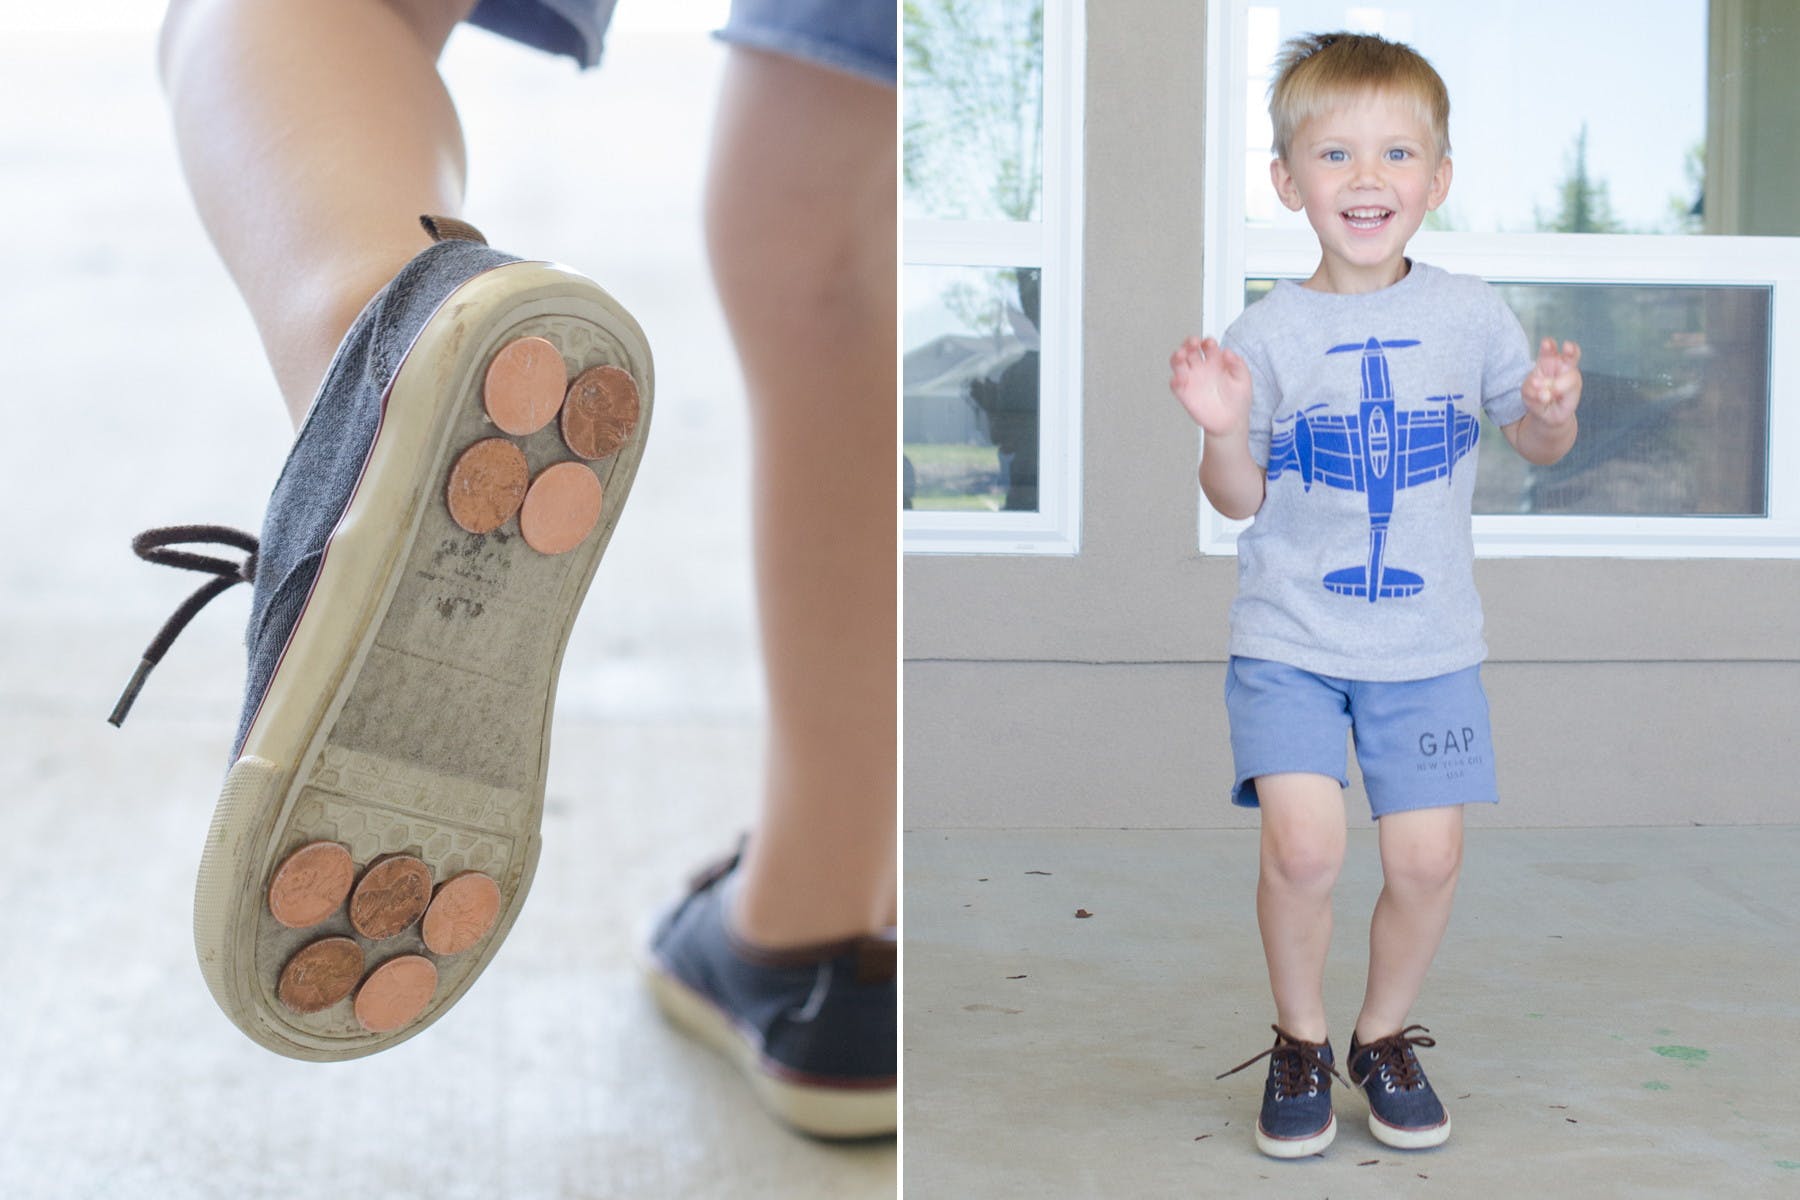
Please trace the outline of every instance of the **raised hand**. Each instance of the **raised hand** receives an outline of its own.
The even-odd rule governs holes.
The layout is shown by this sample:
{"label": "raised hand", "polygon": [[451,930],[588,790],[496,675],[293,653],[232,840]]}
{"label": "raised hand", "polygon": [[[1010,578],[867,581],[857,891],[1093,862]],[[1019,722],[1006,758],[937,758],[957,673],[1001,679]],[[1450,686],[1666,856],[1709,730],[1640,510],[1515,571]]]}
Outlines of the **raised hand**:
{"label": "raised hand", "polygon": [[1583,379],[1579,370],[1580,347],[1572,341],[1563,341],[1560,351],[1554,339],[1546,337],[1541,342],[1535,368],[1523,383],[1522,392],[1529,413],[1545,426],[1554,429],[1567,425],[1574,417],[1579,401]]}
{"label": "raised hand", "polygon": [[1252,397],[1252,382],[1248,366],[1238,354],[1222,347],[1214,338],[1201,339],[1189,337],[1171,355],[1170,391],[1208,435],[1221,436],[1244,432],[1248,428]]}

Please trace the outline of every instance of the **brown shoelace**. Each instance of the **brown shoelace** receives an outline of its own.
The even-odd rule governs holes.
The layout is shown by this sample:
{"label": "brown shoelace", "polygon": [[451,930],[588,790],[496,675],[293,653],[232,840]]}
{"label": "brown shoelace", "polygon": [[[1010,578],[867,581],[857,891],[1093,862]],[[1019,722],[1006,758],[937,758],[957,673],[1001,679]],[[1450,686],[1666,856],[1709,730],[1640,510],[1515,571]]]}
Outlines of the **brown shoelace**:
{"label": "brown shoelace", "polygon": [[[1276,1082],[1277,1097],[1294,1097],[1313,1088],[1311,1077],[1315,1070],[1335,1077],[1349,1086],[1349,1082],[1321,1057],[1322,1043],[1307,1043],[1284,1032],[1277,1026],[1271,1025],[1278,1038],[1273,1047],[1215,1078],[1221,1079],[1245,1069],[1263,1058],[1273,1055],[1272,1066]],[[1321,1079],[1322,1086],[1329,1089],[1329,1079]]]}
{"label": "brown shoelace", "polygon": [[1383,1068],[1387,1068],[1388,1080],[1396,1091],[1412,1090],[1424,1086],[1425,1079],[1415,1054],[1409,1052],[1411,1047],[1418,1046],[1429,1048],[1435,1046],[1435,1039],[1428,1037],[1407,1037],[1414,1029],[1429,1034],[1427,1027],[1416,1024],[1407,1027],[1396,1034],[1353,1048],[1352,1061],[1364,1054],[1373,1052],[1374,1058],[1363,1078],[1380,1074]]}
{"label": "brown shoelace", "polygon": [[[110,716],[109,723],[120,727],[149,674],[185,627],[209,601],[238,583],[254,581],[260,541],[250,534],[227,527],[211,525],[183,525],[146,530],[132,540],[132,550],[143,560],[216,576],[193,593],[162,626],[145,651],[140,662]],[[237,562],[170,547],[193,544],[229,546],[246,552],[246,558]]]}

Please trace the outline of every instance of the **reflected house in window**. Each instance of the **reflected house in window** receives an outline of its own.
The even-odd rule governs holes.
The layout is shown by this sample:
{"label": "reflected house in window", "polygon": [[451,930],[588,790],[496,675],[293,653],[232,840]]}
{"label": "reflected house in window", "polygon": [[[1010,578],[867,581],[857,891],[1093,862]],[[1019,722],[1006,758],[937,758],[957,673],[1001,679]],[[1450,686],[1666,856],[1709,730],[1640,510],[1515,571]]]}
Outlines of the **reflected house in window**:
{"label": "reflected house in window", "polygon": [[1004,317],[1010,326],[988,334],[944,334],[906,353],[904,360],[904,467],[907,508],[975,508],[1035,512],[1039,508],[1040,392],[1040,348],[1036,323],[1038,271],[1018,271],[1019,290],[1025,311],[1007,307]]}
{"label": "reflected house in window", "polygon": [[[933,496],[990,497],[989,507],[1033,511],[1037,508],[1038,353],[1010,332],[997,337],[946,334],[904,355],[904,435],[913,501]],[[987,454],[935,453],[939,448],[988,448]]]}

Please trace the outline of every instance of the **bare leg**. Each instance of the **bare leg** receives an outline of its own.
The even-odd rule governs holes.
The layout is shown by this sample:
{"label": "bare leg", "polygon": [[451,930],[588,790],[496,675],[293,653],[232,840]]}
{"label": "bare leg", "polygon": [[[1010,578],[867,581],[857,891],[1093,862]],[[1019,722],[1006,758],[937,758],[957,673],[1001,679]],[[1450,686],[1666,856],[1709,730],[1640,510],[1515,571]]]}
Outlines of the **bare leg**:
{"label": "bare leg", "polygon": [[164,23],[159,57],[181,159],[203,223],[251,310],[290,415],[298,425],[334,352],[363,305],[429,240],[416,221],[420,214],[458,215],[466,167],[460,124],[435,65],[444,42],[475,0],[175,0]]}
{"label": "bare leg", "polygon": [[1308,773],[1264,776],[1256,780],[1262,820],[1257,912],[1280,1029],[1297,1038],[1315,1043],[1326,1040],[1328,1029],[1323,996],[1323,979],[1332,930],[1331,893],[1342,867],[1347,841],[1341,788],[1335,779]]}
{"label": "bare leg", "polygon": [[1404,1027],[1448,924],[1461,862],[1463,815],[1460,805],[1389,814],[1379,821],[1379,840],[1385,880],[1371,923],[1369,974],[1365,1000],[1354,1029],[1362,1044],[1398,1032]]}
{"label": "bare leg", "polygon": [[895,102],[893,89],[778,55],[734,48],[723,83],[708,190],[707,232],[716,280],[745,374],[753,409],[755,518],[760,622],[769,693],[770,731],[763,807],[741,876],[734,917],[738,934],[765,946],[806,944],[868,932],[893,920],[895,880],[896,694],[895,213]]}

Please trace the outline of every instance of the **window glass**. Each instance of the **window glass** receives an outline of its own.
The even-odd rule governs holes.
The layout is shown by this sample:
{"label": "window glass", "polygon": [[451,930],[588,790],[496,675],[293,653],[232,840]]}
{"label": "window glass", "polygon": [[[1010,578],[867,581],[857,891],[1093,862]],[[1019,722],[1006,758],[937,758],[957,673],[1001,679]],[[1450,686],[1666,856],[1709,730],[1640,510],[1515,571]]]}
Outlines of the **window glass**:
{"label": "window glass", "polygon": [[[1764,287],[1507,284],[1497,289],[1520,319],[1534,347],[1545,335],[1574,340],[1582,346],[1583,389],[1579,411],[1580,435],[1569,455],[1551,467],[1532,466],[1505,447],[1482,456],[1475,497],[1475,512],[1647,516],[1766,516],[1771,291]],[[1486,421],[1484,433],[1499,436]]]}
{"label": "window glass", "polygon": [[905,507],[918,510],[1033,511],[1038,510],[1039,418],[1039,269],[908,266],[904,273],[905,307],[903,462]]}
{"label": "window glass", "polygon": [[[1414,0],[1410,3],[1352,4],[1337,0],[1285,0],[1278,4],[1251,4],[1247,11],[1246,210],[1252,226],[1306,230],[1304,214],[1288,212],[1275,197],[1268,175],[1272,136],[1266,97],[1282,42],[1301,33],[1345,30],[1376,33],[1411,44],[1433,63],[1448,88],[1454,177],[1446,203],[1428,218],[1425,229],[1467,232],[1800,233],[1790,196],[1800,155],[1787,135],[1793,90],[1775,95],[1770,87],[1800,45],[1790,6],[1781,7],[1779,26],[1731,29],[1709,72],[1709,34],[1726,26],[1709,12],[1708,0],[1609,0],[1575,5],[1558,0]],[[1732,8],[1754,18],[1762,0],[1745,0]],[[1783,213],[1757,213],[1779,202]],[[1780,163],[1756,161],[1770,152]]]}
{"label": "window glass", "polygon": [[1043,0],[906,0],[904,7],[904,145],[905,215],[908,219],[1038,221],[1041,216],[1043,137]]}

